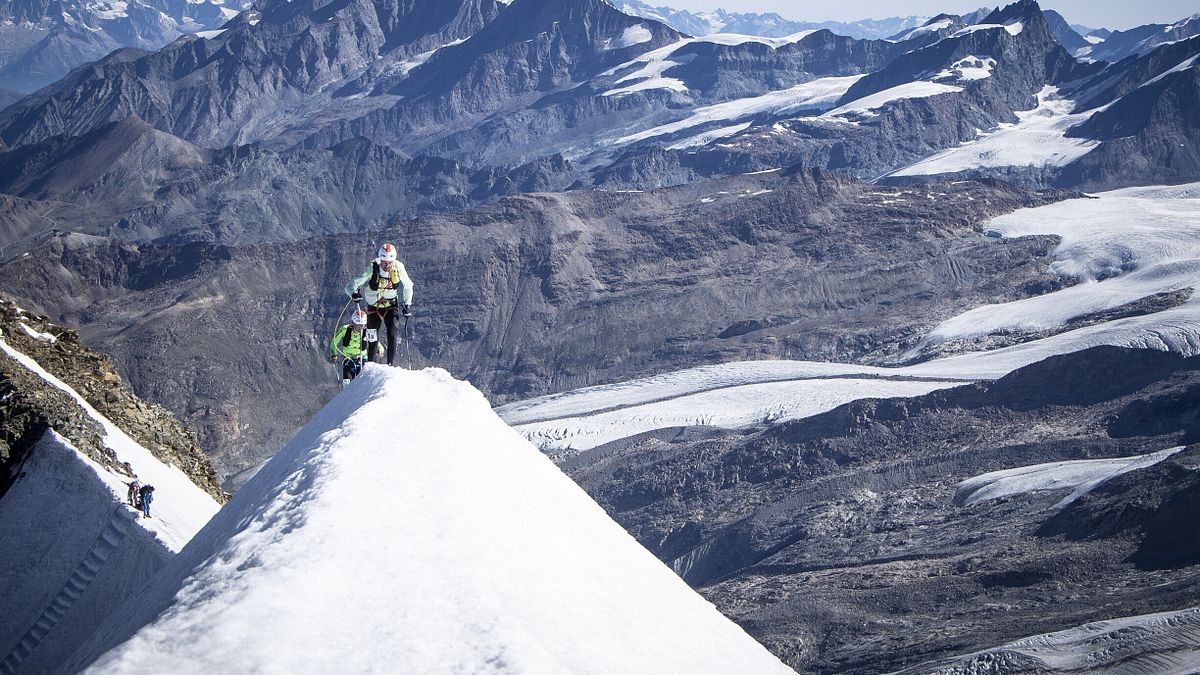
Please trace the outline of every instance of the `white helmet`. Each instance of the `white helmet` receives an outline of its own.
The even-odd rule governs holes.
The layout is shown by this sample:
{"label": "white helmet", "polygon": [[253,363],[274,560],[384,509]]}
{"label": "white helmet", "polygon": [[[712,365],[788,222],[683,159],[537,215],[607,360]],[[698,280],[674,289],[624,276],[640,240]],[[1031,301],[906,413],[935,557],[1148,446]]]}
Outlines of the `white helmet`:
{"label": "white helmet", "polygon": [[352,324],[357,325],[365,325],[367,322],[367,315],[365,311],[361,309],[357,309],[351,316],[351,320]]}
{"label": "white helmet", "polygon": [[389,243],[385,243],[378,248],[377,257],[380,261],[397,261],[397,252],[395,247]]}

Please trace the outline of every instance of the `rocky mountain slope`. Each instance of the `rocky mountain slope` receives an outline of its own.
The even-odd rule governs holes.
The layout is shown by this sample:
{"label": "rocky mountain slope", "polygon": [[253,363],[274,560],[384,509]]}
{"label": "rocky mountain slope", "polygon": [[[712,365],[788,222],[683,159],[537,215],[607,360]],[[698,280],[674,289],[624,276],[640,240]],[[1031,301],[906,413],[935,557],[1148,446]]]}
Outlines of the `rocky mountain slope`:
{"label": "rocky mountain slope", "polygon": [[[801,170],[750,175],[645,193],[587,191],[514,197],[461,214],[418,217],[372,234],[233,247],[209,244],[134,244],[79,235],[57,236],[0,269],[3,287],[83,330],[87,339],[113,354],[140,393],[177,411],[199,432],[204,447],[224,453],[217,460],[223,473],[252,463],[279,446],[336,386],[321,345],[345,301],[341,287],[385,238],[397,244],[418,286],[411,352],[416,363],[434,362],[472,381],[499,401],[718,360],[777,356],[871,361],[895,357],[937,321],[980,303],[1040,293],[1063,282],[1045,272],[1052,239],[1030,238],[1001,244],[981,238],[983,221],[1000,213],[1057,199],[1061,194],[1035,194],[992,183],[960,183],[918,191],[882,190],[831,172]],[[246,341],[245,326],[255,325],[255,340]],[[260,424],[246,425],[251,410]]]}
{"label": "rocky mountain slope", "polygon": [[[225,499],[210,464],[191,435],[165,410],[132,397],[106,358],[81,346],[78,335],[4,301],[0,306],[0,537],[0,593],[5,597],[5,611],[0,614],[0,668],[5,672],[57,672],[71,653],[94,632],[98,619],[114,614],[121,603],[136,596],[160,568],[202,527]],[[139,517],[127,500],[128,484],[135,476],[156,489],[150,517]]]}
{"label": "rocky mountain slope", "polygon": [[1200,35],[1200,15],[1194,15],[1169,25],[1161,24],[1149,24],[1124,31],[1115,31],[1090,49],[1077,52],[1078,56],[1113,62],[1119,62],[1130,56],[1142,55],[1162,45]]}
{"label": "rocky mountain slope", "polygon": [[[1037,110],[1045,91],[1066,91],[1105,68],[1076,62],[1059,43],[1060,23],[1027,0],[971,21],[942,15],[891,40],[860,40],[815,30],[777,39],[744,37],[687,38],[659,23],[622,14],[600,0],[572,0],[564,5],[524,0],[506,6],[467,0],[452,6],[391,8],[381,23],[374,5],[269,4],[253,19],[241,16],[212,38],[187,38],[153,54],[120,51],[0,113],[0,132],[19,177],[51,175],[71,146],[110,144],[112,124],[146,125],[159,132],[153,157],[162,157],[144,188],[131,190],[116,180],[109,208],[88,208],[90,221],[66,229],[91,232],[114,227],[142,240],[180,229],[205,230],[216,240],[271,239],[251,229],[284,229],[289,237],[368,228],[386,217],[463,207],[517,190],[601,186],[639,189],[796,164],[836,169],[871,179],[981,138]],[[252,206],[227,208],[225,194],[261,190],[263,173],[244,163],[229,167],[229,147],[255,143],[258,152],[275,152],[281,165],[312,161],[300,149],[338,154],[350,141],[389,148],[404,155],[444,157],[468,168],[471,178],[453,166],[440,186],[410,193],[412,178],[384,204],[360,191],[353,176],[320,177],[337,183],[334,201],[375,204],[389,208],[352,214],[342,205],[311,204],[305,176],[274,175],[272,191],[291,184],[289,202],[264,213]],[[1192,133],[1194,125],[1185,115],[1173,125],[1150,125],[1135,146],[1075,124],[1088,149],[1112,143],[1085,167],[1017,170],[1029,184],[1100,187],[1159,180],[1163,140]],[[188,202],[136,214],[148,193]],[[12,195],[40,201],[45,195],[20,182],[2,187]],[[1134,152],[1138,160],[1119,172],[1103,155]],[[1156,49],[1147,81],[1174,67]],[[1185,181],[1196,172],[1189,161],[1174,161],[1171,174]],[[477,181],[504,183],[510,172],[539,175],[494,189]],[[984,167],[982,172],[1013,177],[1013,167]],[[287,65],[290,52],[309,65],[299,70]],[[205,193],[216,173],[222,191]],[[141,204],[118,196],[140,193]],[[368,222],[352,225],[344,221],[362,216]]]}
{"label": "rocky mountain slope", "polygon": [[[9,301],[0,301],[0,328],[5,343],[36,360],[41,367],[70,386],[98,411],[121,428],[162,462],[180,469],[197,485],[219,500],[224,498],[215,472],[193,435],[161,406],[145,402],[133,396],[106,356],[86,348],[75,331],[52,324],[44,317],[25,312]],[[103,430],[72,399],[11,358],[5,356],[0,362],[5,372],[3,404],[3,446],[0,451],[0,488],[7,489],[14,477],[14,469],[27,459],[29,452],[45,433],[52,429],[98,464],[116,472],[131,475],[131,467],[119,461],[115,453],[103,443]]]}
{"label": "rocky mountain slope", "polygon": [[[1103,618],[1178,609],[1194,604],[1200,568],[1196,518],[1182,515],[1195,502],[1199,445],[1197,359],[1150,351],[1098,348],[1034,364],[993,383],[949,389],[917,398],[852,403],[815,417],[749,433],[699,429],[654,432],[575,454],[563,466],[643,543],[793,666],[805,672],[880,672]],[[998,470],[1060,462],[1141,455],[1181,446],[1188,447],[1155,465],[1119,476],[1064,505],[1060,503],[1078,483],[1034,480],[987,498],[963,481]]]}

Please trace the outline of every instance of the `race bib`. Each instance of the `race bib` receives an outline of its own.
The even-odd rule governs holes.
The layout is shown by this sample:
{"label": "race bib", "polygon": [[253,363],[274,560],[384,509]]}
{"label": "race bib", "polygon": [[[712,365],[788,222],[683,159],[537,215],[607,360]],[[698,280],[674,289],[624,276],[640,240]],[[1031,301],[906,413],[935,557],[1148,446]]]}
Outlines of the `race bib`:
{"label": "race bib", "polygon": [[374,343],[378,341],[377,329],[365,329],[365,340],[370,343]]}

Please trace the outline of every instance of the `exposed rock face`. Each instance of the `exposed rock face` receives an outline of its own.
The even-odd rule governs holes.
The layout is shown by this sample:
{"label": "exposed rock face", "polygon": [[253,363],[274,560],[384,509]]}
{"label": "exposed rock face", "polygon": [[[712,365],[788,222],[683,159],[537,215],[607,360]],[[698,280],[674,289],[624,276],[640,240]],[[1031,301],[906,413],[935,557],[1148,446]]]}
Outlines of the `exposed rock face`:
{"label": "exposed rock face", "polygon": [[[0,110],[1,110],[22,98],[22,94],[6,89],[0,88]],[[0,145],[0,151],[6,150],[7,146]]]}
{"label": "exposed rock face", "polygon": [[[195,483],[222,502],[225,498],[211,464],[192,435],[164,408],[138,399],[128,391],[108,358],[83,346],[76,332],[51,324],[44,318],[21,312],[12,302],[0,301],[0,326],[5,342],[36,361],[45,370],[75,389],[89,404],[164,462],[180,469]],[[14,467],[46,430],[53,429],[98,463],[128,474],[128,466],[118,466],[112,453],[103,444],[103,431],[71,397],[49,384],[7,355],[2,355],[0,365],[4,372],[3,433],[0,462],[5,470]],[[3,488],[11,476],[3,470]]]}
{"label": "exposed rock face", "polygon": [[1044,10],[1043,14],[1052,33],[1059,44],[1070,53],[1074,54],[1079,50],[1088,48],[1091,44],[1072,28],[1065,18],[1057,12],[1052,10]]}
{"label": "exposed rock face", "polygon": [[1138,455],[1200,440],[1200,361],[1158,352],[1103,347],[1046,360],[993,383],[956,388],[913,399],[856,402],[809,419],[747,434],[709,430],[667,430],[616,442],[572,457],[563,467],[643,543],[801,672],[880,672],[1103,618],[1177,609],[1193,605],[1200,580],[1200,551],[1190,539],[1200,526],[1194,506],[1200,447],[1196,445],[1157,466],[1123,475],[1060,510],[1052,506],[1070,490],[1025,493],[966,505],[955,497],[959,481],[990,471],[1054,461]]}
{"label": "exposed rock face", "polygon": [[[470,380],[500,401],[711,362],[774,357],[884,361],[905,350],[928,326],[978,304],[1039,293],[1054,240],[1029,237],[1000,243],[981,237],[982,223],[993,215],[1059,198],[1060,194],[1033,194],[994,183],[946,185],[910,192],[876,188],[836,173],[804,171],[746,176],[651,192],[581,192],[513,197],[463,214],[430,216],[403,222],[371,237],[337,236],[292,243],[244,246],[131,244],[74,235],[57,238],[0,269],[4,285],[30,304],[70,322],[110,353],[141,395],[169,406],[197,429],[206,448],[230,453],[218,459],[224,474],[271,453],[335,388],[331,367],[321,358],[344,299],[340,289],[383,239],[395,242],[417,284],[412,354],[416,365],[432,362]],[[762,322],[758,330],[730,330],[750,319]],[[253,410],[254,425],[241,417]]]}
{"label": "exposed rock face", "polygon": [[[1095,150],[1066,168],[1056,181],[1061,185],[1076,185],[1087,188],[1107,187],[1121,183],[1121,173],[1157,183],[1167,184],[1187,182],[1200,175],[1200,126],[1194,112],[1200,104],[1200,36],[1182,42],[1166,46],[1130,63],[1123,62],[1118,82],[1095,98],[1092,102],[1112,104],[1067,132],[1071,136],[1106,141]],[[1113,95],[1124,90],[1129,90],[1118,98]],[[1147,71],[1161,74],[1148,77]],[[1095,78],[1105,77],[1107,71]]]}
{"label": "exposed rock face", "polygon": [[[641,188],[671,185],[680,181],[797,164],[842,170],[872,179],[1016,119],[1045,87],[1082,80],[1104,66],[1078,63],[1059,45],[1061,22],[1026,0],[972,19],[992,27],[965,27],[959,17],[940,16],[897,41],[854,39],[822,30],[788,41],[691,40],[657,21],[625,15],[603,0],[518,0],[502,7],[492,0],[351,2],[328,5],[275,1],[263,6],[260,18],[240,15],[212,39],[185,38],[154,54],[121,50],[0,112],[0,140],[14,147],[71,144],[56,137],[90,135],[135,116],[154,128],[195,147],[182,153],[256,143],[282,155],[291,147],[335,151],[347,142],[365,142],[414,156],[433,155],[497,174],[560,156],[570,163],[542,187],[603,185]],[[1150,125],[1134,150],[1145,159],[1120,175],[1099,153],[1090,167],[1068,172],[1025,172],[1031,185],[1159,180],[1155,162],[1172,162],[1171,176],[1193,176],[1192,162],[1163,156],[1177,129]],[[251,225],[213,220],[250,218],[287,231],[275,221],[291,216],[235,207],[215,218],[209,206],[223,197],[208,193],[182,209],[163,208],[222,240],[221,232],[248,233]],[[162,212],[115,224],[111,215],[129,213],[128,202],[97,210],[90,233],[104,220],[138,238],[158,237]],[[788,106],[786,93],[815,79],[865,76],[850,86],[848,81],[825,100]],[[836,103],[845,104],[907,84],[911,92],[834,121],[817,117]],[[437,194],[392,200],[416,205],[376,217],[467,206],[480,200],[451,198],[453,187]],[[292,213],[338,221],[345,211],[291,205]],[[290,237],[359,229],[339,224],[329,229],[311,225],[288,230]],[[646,169],[663,147],[672,148],[660,175]],[[658,134],[655,129],[685,121],[693,114],[706,119]],[[25,171],[39,176],[53,170],[20,158]],[[1114,138],[1111,156],[1126,156],[1132,148]],[[721,130],[717,138],[692,142],[695,135]],[[978,72],[962,76],[968,61]]]}
{"label": "exposed rock face", "polygon": [[[473,34],[499,11],[494,0],[374,2],[365,1],[327,5],[314,2],[268,3],[254,24],[244,14],[213,39],[186,37],[153,54],[118,52],[78,71],[19,106],[1,113],[8,122],[4,138],[12,144],[26,144],[57,135],[79,135],[104,124],[135,115],[161,130],[206,147],[222,147],[269,136],[260,125],[277,125],[280,118],[300,119],[302,124],[317,123],[332,115],[351,115],[379,104],[380,99],[344,100],[335,106],[328,105],[335,90],[358,76],[381,58],[394,65],[419,53]],[[62,112],[52,119],[43,116],[46,104]]]}
{"label": "exposed rock face", "polygon": [[218,151],[203,150],[131,117],[76,138],[56,137],[12,151],[0,169],[0,191],[14,195],[10,213],[0,212],[8,226],[0,235],[9,258],[42,240],[52,225],[69,221],[71,230],[130,240],[214,241],[225,243],[298,240],[317,235],[377,229],[391,220],[424,212],[452,211],[517,193],[566,188],[576,175],[561,157],[549,157],[516,167],[471,167],[435,157],[412,157],[358,138],[325,150],[275,152],[254,145]]}

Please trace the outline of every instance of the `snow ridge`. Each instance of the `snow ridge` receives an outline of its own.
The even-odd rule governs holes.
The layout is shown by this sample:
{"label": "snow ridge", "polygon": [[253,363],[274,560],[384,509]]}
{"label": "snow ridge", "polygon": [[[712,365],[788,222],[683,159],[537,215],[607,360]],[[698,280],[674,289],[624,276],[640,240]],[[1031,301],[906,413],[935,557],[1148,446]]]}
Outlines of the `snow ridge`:
{"label": "snow ridge", "polygon": [[371,365],[298,433],[169,565],[124,620],[106,626],[78,665],[118,642],[91,667],[97,673],[133,672],[169,661],[180,670],[258,672],[729,672],[784,673],[790,671],[635,541],[557,467],[493,414],[481,393],[439,369],[408,371]]}

